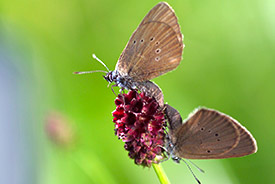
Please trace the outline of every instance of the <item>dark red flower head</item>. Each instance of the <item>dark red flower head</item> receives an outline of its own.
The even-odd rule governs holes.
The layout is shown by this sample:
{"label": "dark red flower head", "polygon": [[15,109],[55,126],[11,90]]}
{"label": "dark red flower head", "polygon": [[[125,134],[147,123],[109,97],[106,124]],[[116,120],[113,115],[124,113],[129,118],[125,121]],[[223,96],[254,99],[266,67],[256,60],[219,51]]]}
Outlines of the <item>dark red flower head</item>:
{"label": "dark red flower head", "polygon": [[116,109],[113,113],[113,121],[115,124],[115,135],[117,135],[119,139],[122,139],[125,144],[124,146],[127,151],[129,151],[129,157],[135,160],[136,164],[145,166],[150,167],[152,163],[158,163],[163,157],[162,151],[163,152],[164,140],[165,137],[164,128],[165,121],[163,112],[159,110],[159,106],[155,99],[147,96],[143,93],[139,93],[131,90],[126,94],[119,94],[115,101]]}

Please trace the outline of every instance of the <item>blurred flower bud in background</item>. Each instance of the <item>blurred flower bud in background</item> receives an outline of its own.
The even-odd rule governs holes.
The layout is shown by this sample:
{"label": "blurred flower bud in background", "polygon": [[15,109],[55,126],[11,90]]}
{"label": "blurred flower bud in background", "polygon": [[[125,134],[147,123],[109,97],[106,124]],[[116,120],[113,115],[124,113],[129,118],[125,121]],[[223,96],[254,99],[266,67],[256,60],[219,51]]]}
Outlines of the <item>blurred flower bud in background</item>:
{"label": "blurred flower bud in background", "polygon": [[68,119],[67,117],[60,113],[55,111],[52,112],[51,112],[46,116],[45,127],[45,131],[50,140],[57,145],[62,147],[66,147],[67,148],[72,146],[75,140],[75,131],[71,123]]}

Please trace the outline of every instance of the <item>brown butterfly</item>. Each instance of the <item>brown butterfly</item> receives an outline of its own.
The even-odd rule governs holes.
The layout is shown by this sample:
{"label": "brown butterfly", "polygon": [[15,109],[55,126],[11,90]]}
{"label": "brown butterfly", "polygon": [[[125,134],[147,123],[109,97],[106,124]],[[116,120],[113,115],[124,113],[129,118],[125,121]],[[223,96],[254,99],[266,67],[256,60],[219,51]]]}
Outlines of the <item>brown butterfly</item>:
{"label": "brown butterfly", "polygon": [[[104,77],[109,83],[114,82],[116,86],[129,90],[137,89],[156,99],[161,107],[163,104],[163,96],[160,88],[150,80],[166,73],[174,69],[179,65],[182,58],[182,52],[184,46],[180,29],[174,10],[165,2],[160,2],[149,11],[131,37],[121,55],[117,63],[114,71],[109,71],[107,67],[106,67],[108,71]],[[93,71],[89,72],[74,72],[78,74],[95,72]]]}
{"label": "brown butterfly", "polygon": [[178,111],[165,103],[165,112],[169,125],[169,130],[166,148],[168,153],[174,161],[179,162],[181,158],[192,159],[219,159],[235,157],[239,157],[251,154],[257,152],[257,145],[255,140],[249,131],[236,120],[229,116],[215,110],[204,108],[200,108],[191,113],[185,122],[182,124],[182,119]]}

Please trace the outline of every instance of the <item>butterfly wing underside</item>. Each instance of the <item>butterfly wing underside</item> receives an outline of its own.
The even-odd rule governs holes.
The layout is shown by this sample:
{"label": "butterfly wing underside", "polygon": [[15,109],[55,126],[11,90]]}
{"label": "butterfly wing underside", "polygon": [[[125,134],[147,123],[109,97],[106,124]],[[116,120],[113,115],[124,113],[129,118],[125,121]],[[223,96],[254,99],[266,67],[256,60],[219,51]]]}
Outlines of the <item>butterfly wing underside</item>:
{"label": "butterfly wing underside", "polygon": [[175,154],[180,157],[184,158],[193,159],[217,159],[244,156],[250,154],[255,153],[257,149],[256,143],[253,137],[242,125],[232,118],[224,114],[217,111],[204,108],[201,108],[194,113],[177,131],[173,136],[173,140],[175,140]]}
{"label": "butterfly wing underside", "polygon": [[122,76],[129,75],[133,80],[138,82],[152,79],[176,68],[179,64],[182,58],[182,52],[183,48],[182,37],[176,15],[171,7],[167,3],[161,2],[154,7],[145,17],[141,23],[131,37],[120,57],[116,65],[116,69]]}
{"label": "butterfly wing underside", "polygon": [[161,90],[158,86],[158,85],[151,81],[145,81],[143,82],[139,82],[137,83],[137,87],[138,89],[146,94],[146,96],[154,97],[160,107],[162,108],[164,104],[164,99],[163,94]]}
{"label": "butterfly wing underside", "polygon": [[182,119],[179,113],[176,109],[171,106],[167,104],[163,105],[165,106],[165,113],[167,120],[169,124],[169,131],[173,134],[178,128],[182,126]]}

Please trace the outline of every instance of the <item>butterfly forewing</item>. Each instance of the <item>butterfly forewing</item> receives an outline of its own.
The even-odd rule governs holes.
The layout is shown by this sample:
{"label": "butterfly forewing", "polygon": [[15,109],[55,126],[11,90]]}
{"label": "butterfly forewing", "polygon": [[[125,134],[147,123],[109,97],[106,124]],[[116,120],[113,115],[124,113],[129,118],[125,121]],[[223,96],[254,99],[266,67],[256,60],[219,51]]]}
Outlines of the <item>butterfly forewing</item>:
{"label": "butterfly forewing", "polygon": [[217,111],[203,108],[196,111],[178,130],[174,135],[176,138],[175,146],[175,150],[176,154],[180,157],[192,159],[206,159],[223,158],[227,158],[231,156],[227,155],[236,147],[240,141],[241,137],[241,133],[238,129],[237,122],[233,119],[228,116],[221,113]]}
{"label": "butterfly forewing", "polygon": [[183,47],[182,38],[177,20],[173,10],[170,6],[165,3],[159,3],[147,14],[137,29],[133,34],[121,55],[116,66],[116,70],[123,76],[129,75],[133,80],[138,82],[152,79],[176,68],[179,64],[181,60]]}
{"label": "butterfly forewing", "polygon": [[150,11],[142,21],[141,24],[154,21],[157,22],[162,22],[169,25],[169,26],[173,28],[177,35],[179,42],[183,43],[182,42],[182,33],[181,35],[180,27],[178,23],[177,18],[175,15],[174,11],[168,4],[164,2],[160,2]]}

